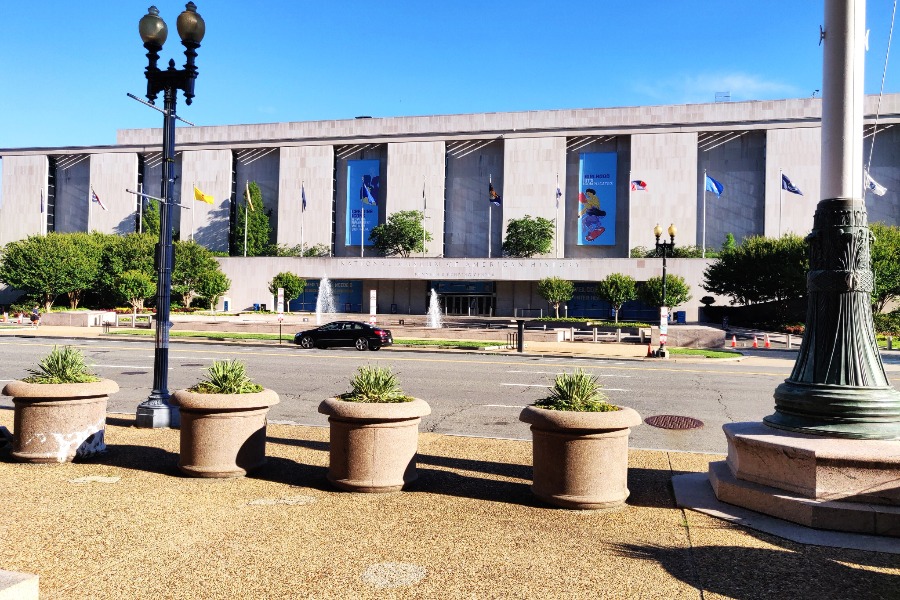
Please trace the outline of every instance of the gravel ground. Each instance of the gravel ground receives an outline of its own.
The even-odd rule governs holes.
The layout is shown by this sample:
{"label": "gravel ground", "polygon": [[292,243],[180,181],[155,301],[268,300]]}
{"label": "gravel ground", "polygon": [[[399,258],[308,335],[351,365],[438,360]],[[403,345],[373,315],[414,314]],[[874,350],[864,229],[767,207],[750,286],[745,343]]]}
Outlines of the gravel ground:
{"label": "gravel ground", "polygon": [[[529,491],[531,448],[528,442],[421,434],[418,481],[406,492],[382,495],[334,492],[325,481],[328,429],[280,425],[268,426],[268,464],[250,477],[223,481],[186,478],[177,472],[178,431],[135,429],[128,420],[110,415],[106,436],[109,453],[95,462],[54,465],[12,464],[7,453],[0,454],[4,518],[0,520],[0,568],[40,574],[41,598],[145,599],[292,598],[816,598],[898,598],[900,565],[893,555],[799,545],[675,507],[670,481],[672,474],[702,470],[720,456],[650,451],[631,451],[629,485],[632,493],[626,508],[615,512],[597,513],[549,508],[535,500]],[[0,424],[12,429],[12,411],[0,411]]]}

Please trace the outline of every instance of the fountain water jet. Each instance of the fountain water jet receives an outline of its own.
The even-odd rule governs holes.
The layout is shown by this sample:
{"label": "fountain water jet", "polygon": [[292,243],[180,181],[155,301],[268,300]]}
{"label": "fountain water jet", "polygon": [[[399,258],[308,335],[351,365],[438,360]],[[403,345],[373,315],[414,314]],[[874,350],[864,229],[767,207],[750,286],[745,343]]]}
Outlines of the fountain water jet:
{"label": "fountain water jet", "polygon": [[435,290],[432,288],[430,293],[430,297],[428,311],[428,327],[433,328],[442,328],[442,318],[438,296]]}
{"label": "fountain water jet", "polygon": [[327,277],[327,275],[323,275],[322,279],[320,280],[319,285],[316,303],[316,325],[321,324],[323,315],[336,312],[333,294],[333,290],[330,281]]}

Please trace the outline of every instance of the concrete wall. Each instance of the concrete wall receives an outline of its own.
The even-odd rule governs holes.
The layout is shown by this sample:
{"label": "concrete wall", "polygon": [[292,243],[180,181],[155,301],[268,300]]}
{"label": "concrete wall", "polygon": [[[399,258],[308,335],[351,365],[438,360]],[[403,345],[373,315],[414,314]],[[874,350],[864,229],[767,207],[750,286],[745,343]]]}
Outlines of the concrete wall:
{"label": "concrete wall", "polygon": [[[279,152],[278,184],[279,196],[277,208],[278,222],[276,237],[277,243],[292,246],[303,244],[307,247],[321,244],[331,249],[334,202],[334,150],[332,146],[283,147]],[[306,211],[302,211],[301,192],[305,190],[307,205]]]}
{"label": "concrete wall", "polygon": [[[425,211],[425,228],[432,238],[426,245],[426,256],[436,256],[442,253],[444,241],[444,213],[445,143],[441,142],[409,142],[388,144],[386,208],[388,215],[401,211],[412,210]],[[423,187],[426,194],[427,208],[423,202]]]}
{"label": "concrete wall", "polygon": [[125,190],[137,190],[137,153],[102,153],[90,155],[90,185],[99,198],[106,210],[102,209],[96,202],[91,204],[91,230],[122,235],[135,232],[137,225],[136,217],[138,197]]}
{"label": "concrete wall", "polygon": [[[557,181],[562,189],[566,180],[567,167],[566,160],[566,137],[541,137],[539,138],[514,138],[504,142],[503,237],[504,241],[506,236],[506,226],[509,221],[522,218],[527,215],[534,217],[542,217],[552,221],[557,221],[556,198]],[[560,239],[555,240],[548,255],[560,258],[565,247],[565,228],[560,226],[556,230]],[[561,199],[558,214],[561,226],[566,217],[565,204]]]}
{"label": "concrete wall", "polygon": [[55,226],[55,231],[60,233],[71,232],[85,232],[89,230],[89,213],[102,211],[99,207],[89,208],[90,180],[90,154],[59,156],[56,173]]}
{"label": "concrete wall", "polygon": [[[870,192],[866,192],[866,203],[869,222],[883,222],[891,224],[900,224],[900,168],[900,128],[895,127],[886,129],[881,126],[875,136],[875,144],[870,171],[871,176],[880,184],[889,190],[884,196],[877,196]],[[864,161],[868,161],[869,149],[873,137],[867,137],[864,144]]]}
{"label": "concrete wall", "polygon": [[[276,240],[276,233],[278,229],[280,170],[280,153],[278,148],[265,148],[236,151],[234,155],[236,159],[236,177],[237,207],[242,211],[247,182],[256,182],[260,190],[263,203],[263,209],[267,212],[271,211],[269,222],[271,230],[271,240]],[[299,203],[299,189],[294,200]],[[255,205],[255,209],[261,208]]]}
{"label": "concrete wall", "polygon": [[[179,229],[182,241],[190,239],[192,232],[194,241],[214,251],[228,251],[232,184],[232,154],[229,149],[188,151],[182,153],[180,184],[180,196],[190,209],[174,207],[174,211],[181,211]],[[194,185],[205,194],[213,196],[213,205],[194,200]]]}
{"label": "concrete wall", "polygon": [[[743,131],[730,134],[723,141],[715,137],[698,146],[697,207],[698,223],[695,241],[680,235],[683,243],[691,243],[699,246],[703,245],[705,226],[705,241],[708,248],[719,248],[724,241],[727,233],[732,233],[738,243],[748,236],[764,234],[766,190],[766,132]],[[708,175],[722,184],[725,189],[719,198],[712,192],[705,191],[704,168]],[[703,220],[704,202],[706,218],[705,225]]]}
{"label": "concrete wall", "polygon": [[[496,192],[505,200],[504,183],[504,156],[503,141],[484,140],[476,145],[474,150],[465,144],[457,147],[448,147],[447,160],[445,218],[445,239],[443,256],[449,257],[500,257],[503,236],[504,230],[504,206],[496,207],[489,202],[488,187],[491,178]],[[491,247],[490,254],[488,248],[489,239]],[[488,232],[489,222],[491,233],[489,237]]]}
{"label": "concrete wall", "polygon": [[[821,127],[773,129],[767,132],[766,151],[766,178],[765,235],[771,237],[790,232],[803,236],[811,232],[816,205],[820,199],[820,185]],[[779,170],[783,171],[795,186],[803,192],[802,196],[782,191]]]}
{"label": "concrete wall", "polygon": [[0,206],[0,245],[41,233],[45,231],[46,212],[42,214],[40,206],[42,193],[46,211],[48,172],[48,161],[46,155],[32,156],[4,156],[0,195],[2,202]]}
{"label": "concrete wall", "polygon": [[648,134],[633,135],[631,139],[631,177],[647,182],[647,190],[631,194],[629,229],[630,246],[653,247],[655,240],[652,230],[658,222],[665,231],[672,222],[678,229],[676,243],[696,244],[698,225],[698,217],[696,208],[697,188],[697,132],[688,133]]}
{"label": "concrete wall", "polygon": [[[143,193],[159,198],[163,198],[162,173],[162,152],[151,153],[143,153]],[[177,206],[181,204],[182,192],[181,178],[183,153],[176,151],[175,160],[172,171],[176,182],[174,189],[174,204],[172,214],[172,222],[174,231],[181,232],[182,214],[188,211]],[[185,197],[186,203],[193,208],[193,191],[191,187]],[[143,207],[145,211],[150,202],[154,202],[159,206],[159,202],[151,200],[145,198]],[[184,220],[185,224],[190,227],[192,215],[188,213]],[[194,224],[196,227],[198,221],[194,214]],[[189,239],[190,229],[188,229],[188,239]],[[205,189],[199,188],[208,194]]]}

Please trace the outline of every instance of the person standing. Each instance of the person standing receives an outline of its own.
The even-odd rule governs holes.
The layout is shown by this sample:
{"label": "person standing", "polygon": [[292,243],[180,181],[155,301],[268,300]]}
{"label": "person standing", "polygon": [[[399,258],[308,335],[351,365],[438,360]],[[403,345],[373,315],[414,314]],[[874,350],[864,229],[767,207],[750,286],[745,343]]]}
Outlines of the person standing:
{"label": "person standing", "polygon": [[33,328],[39,327],[40,323],[40,315],[39,306],[35,305],[31,313],[30,319]]}

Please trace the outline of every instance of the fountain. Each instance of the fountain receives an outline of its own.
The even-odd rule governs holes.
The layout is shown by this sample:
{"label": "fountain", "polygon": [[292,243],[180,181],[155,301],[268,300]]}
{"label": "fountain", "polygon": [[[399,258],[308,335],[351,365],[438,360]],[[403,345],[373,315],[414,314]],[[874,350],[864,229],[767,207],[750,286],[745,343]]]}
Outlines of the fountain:
{"label": "fountain", "polygon": [[428,311],[428,327],[433,328],[442,328],[442,318],[438,296],[435,290],[432,288],[430,293],[430,297]]}
{"label": "fountain", "polygon": [[316,324],[319,325],[322,323],[322,316],[327,314],[336,312],[332,287],[330,281],[325,274],[320,281],[318,291],[316,303]]}

